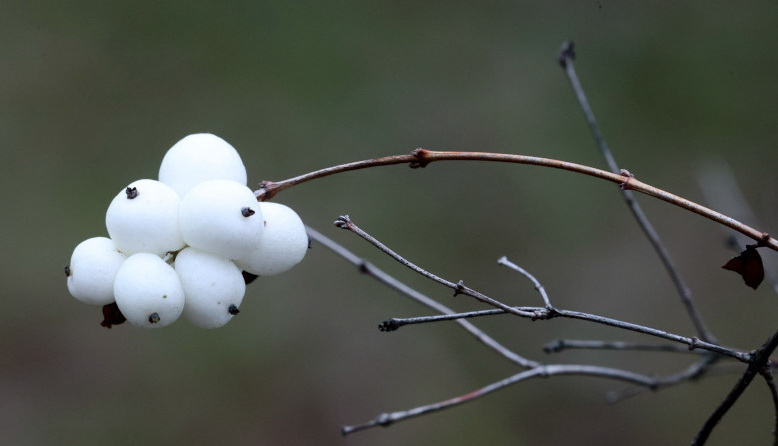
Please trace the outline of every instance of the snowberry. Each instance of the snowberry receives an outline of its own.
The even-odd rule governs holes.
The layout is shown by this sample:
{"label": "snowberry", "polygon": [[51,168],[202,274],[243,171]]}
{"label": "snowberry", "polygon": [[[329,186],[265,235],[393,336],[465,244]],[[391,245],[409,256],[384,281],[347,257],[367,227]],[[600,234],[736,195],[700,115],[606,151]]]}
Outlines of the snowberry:
{"label": "snowberry", "polygon": [[127,320],[134,325],[150,328],[167,326],[177,320],[182,313],[185,303],[184,293],[179,278],[174,269],[159,257],[150,253],[138,253],[127,258],[118,271],[114,283],[114,293],[118,307]]}
{"label": "snowberry", "polygon": [[193,325],[203,328],[216,328],[225,325],[236,314],[245,294],[246,285],[240,269],[232,262],[224,258],[190,247],[178,253],[175,263],[175,269],[179,276],[185,295],[186,302],[183,315]]}
{"label": "snowberry", "polygon": [[114,282],[117,272],[127,257],[118,250],[111,239],[104,237],[94,237],[81,242],[74,250],[70,263],[66,268],[68,289],[75,298],[90,304],[104,305],[114,301]]}
{"label": "snowberry", "polygon": [[236,182],[227,180],[212,180],[195,185],[182,199],[179,208],[179,225],[182,236],[187,245],[230,259],[242,257],[246,255],[258,245],[263,229],[263,217],[253,192],[246,186]]}
{"label": "snowberry", "polygon": [[235,263],[242,269],[250,273],[262,276],[278,274],[287,271],[302,260],[308,250],[308,239],[303,222],[294,210],[282,204],[270,202],[260,202],[259,206],[264,219],[264,229],[259,243],[256,248],[246,256],[236,259]]}
{"label": "snowberry", "polygon": [[128,255],[143,252],[151,253],[161,256],[184,248],[184,242],[179,231],[178,220],[178,207],[180,199],[177,193],[170,187],[156,180],[143,179],[134,182],[124,189],[113,199],[106,213],[106,224],[109,235],[120,251]]}
{"label": "snowberry", "polygon": [[189,135],[178,142],[169,149],[162,161],[159,173],[159,180],[173,188],[182,197],[194,186],[205,181],[221,179],[230,180],[246,185],[247,177],[245,166],[237,152],[231,145],[219,137],[208,133]]}

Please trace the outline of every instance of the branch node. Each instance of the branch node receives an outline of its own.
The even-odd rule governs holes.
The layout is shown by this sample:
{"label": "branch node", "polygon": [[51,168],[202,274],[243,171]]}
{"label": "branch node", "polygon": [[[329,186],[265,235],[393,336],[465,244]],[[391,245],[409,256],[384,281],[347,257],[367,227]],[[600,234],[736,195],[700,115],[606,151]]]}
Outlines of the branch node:
{"label": "branch node", "polygon": [[409,167],[414,169],[419,168],[424,168],[429,164],[429,160],[427,158],[429,151],[425,149],[421,148],[417,148],[410,153],[418,160],[410,162]]}
{"label": "branch node", "polygon": [[391,425],[393,422],[393,420],[390,414],[386,413],[384,413],[379,416],[376,420],[377,424],[383,427],[387,427]]}
{"label": "branch node", "polygon": [[573,61],[575,58],[574,45],[573,41],[568,40],[562,43],[558,57],[558,63],[563,67],[561,68],[566,68],[569,62]]}
{"label": "branch node", "polygon": [[619,175],[626,177],[625,181],[619,184],[620,188],[623,190],[628,190],[632,188],[629,184],[630,180],[634,178],[635,176],[627,170],[625,169],[620,169]]}
{"label": "branch node", "polygon": [[691,338],[691,341],[688,347],[688,348],[690,351],[694,350],[698,347],[700,340],[698,337],[695,336]]}
{"label": "branch node", "polygon": [[464,282],[463,280],[459,280],[456,284],[456,287],[454,292],[453,297],[455,297],[463,293],[465,289]]}

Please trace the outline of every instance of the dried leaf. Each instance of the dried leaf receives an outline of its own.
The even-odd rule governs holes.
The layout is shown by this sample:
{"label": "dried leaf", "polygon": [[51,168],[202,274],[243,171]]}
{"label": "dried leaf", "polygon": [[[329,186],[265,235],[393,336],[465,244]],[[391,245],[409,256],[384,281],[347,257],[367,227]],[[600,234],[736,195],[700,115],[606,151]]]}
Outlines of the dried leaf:
{"label": "dried leaf", "polygon": [[102,306],[102,312],[104,318],[100,325],[109,329],[114,325],[118,325],[124,323],[126,320],[124,316],[119,309],[116,303],[115,302]]}
{"label": "dried leaf", "polygon": [[756,249],[757,245],[746,245],[746,249],[737,256],[729,260],[722,268],[735,272],[741,275],[747,286],[756,289],[760,285],[764,278],[764,270],[762,260],[760,255]]}

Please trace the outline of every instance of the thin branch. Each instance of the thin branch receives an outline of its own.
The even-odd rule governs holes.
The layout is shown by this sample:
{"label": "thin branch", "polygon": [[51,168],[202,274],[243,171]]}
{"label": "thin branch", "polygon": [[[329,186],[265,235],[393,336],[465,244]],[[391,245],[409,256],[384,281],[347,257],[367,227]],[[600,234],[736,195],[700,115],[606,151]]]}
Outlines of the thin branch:
{"label": "thin branch", "polygon": [[770,392],[774,408],[774,429],[773,427],[774,446],[778,446],[778,391],[771,368],[768,366],[761,371],[761,375],[762,375]]}
{"label": "thin branch", "polygon": [[[693,363],[683,370],[679,372],[663,377],[657,378],[657,388],[652,390],[661,390],[681,384],[688,381],[700,379],[703,377],[710,377],[727,373],[742,373],[742,365],[731,363],[723,364],[715,370],[711,368],[718,363],[722,356],[706,352],[707,354],[699,360]],[[616,403],[646,392],[646,389],[637,387],[630,387],[632,388],[609,392],[607,399],[609,403]]]}
{"label": "thin branch", "polygon": [[315,179],[343,172],[365,168],[408,163],[412,167],[423,167],[434,161],[486,161],[525,164],[566,170],[590,176],[615,183],[632,190],[654,197],[692,212],[740,232],[772,250],[778,251],[778,240],[766,233],[759,231],[732,218],[691,201],[640,181],[629,175],[621,175],[595,168],[569,162],[531,156],[480,152],[451,152],[416,149],[411,154],[391,156],[349,163],[323,169],[278,182],[266,181],[262,182],[261,188],[254,193],[259,201],[270,199],[281,190]]}
{"label": "thin branch", "polygon": [[[479,312],[468,312],[465,317],[472,317],[493,315],[503,311],[517,316],[534,320],[543,320],[558,317],[583,320],[658,337],[687,345],[692,349],[699,348],[728,356],[747,363],[750,359],[750,355],[693,337],[685,337],[649,327],[592,314],[575,311],[552,308],[530,307],[512,307],[464,285],[462,281],[455,283],[442,278],[418,266],[406,259],[354,224],[348,216],[344,214],[335,221],[336,226],[354,233],[370,243],[386,254],[410,269],[427,278],[455,290],[454,295],[462,294],[467,295],[492,306],[496,309]],[[402,320],[394,319],[389,321],[389,326],[386,322],[381,326],[388,332],[404,325],[462,318],[461,314],[449,314],[442,316],[435,316],[410,320]]]}
{"label": "thin branch", "polygon": [[432,404],[417,407],[413,409],[382,414],[372,420],[358,425],[346,426],[341,429],[342,434],[346,435],[363,430],[379,426],[386,427],[396,422],[445,409],[471,401],[513,384],[533,378],[567,375],[586,376],[618,380],[645,387],[652,388],[656,385],[656,378],[628,371],[613,368],[585,365],[579,365],[557,364],[558,365],[546,365],[527,370],[491,384],[469,393]]}
{"label": "thin branch", "polygon": [[620,341],[585,340],[559,339],[548,343],[543,348],[544,352],[549,353],[558,353],[568,349],[616,350],[623,351],[643,351],[660,352],[687,353],[704,354],[702,352],[691,350],[688,347],[674,344],[651,344]]}
{"label": "thin branch", "polygon": [[[696,174],[697,180],[706,202],[710,205],[722,209],[735,218],[755,222],[760,222],[738,182],[736,177],[728,163],[722,160],[709,159],[698,167]],[[774,257],[763,257],[765,276],[775,292],[778,293],[778,279],[774,273],[778,266]],[[737,253],[743,251],[748,243],[746,238],[733,233],[723,228],[728,236],[732,238],[732,244]]]}
{"label": "thin branch", "polygon": [[542,285],[534,276],[524,269],[509,260],[506,256],[503,256],[498,260],[498,264],[505,266],[518,272],[523,275],[530,280],[533,284],[535,288],[540,294],[544,302],[547,309],[552,310],[554,309],[550,301],[550,299],[545,289]]}
{"label": "thin branch", "polygon": [[454,295],[464,294],[473,297],[482,302],[505,311],[519,316],[537,318],[538,314],[526,312],[493,299],[464,285],[463,280],[455,283],[439,277],[419,267],[398,254],[354,224],[346,214],[337,219],[335,223],[336,226],[354,233],[367,241],[389,256],[410,269],[427,278],[450,288],[454,290]]}
{"label": "thin branch", "polygon": [[762,346],[750,355],[749,365],[745,372],[740,379],[722,402],[714,411],[706,421],[692,442],[692,446],[701,446],[706,442],[715,427],[729,410],[734,405],[757,374],[761,373],[770,361],[770,356],[774,350],[778,347],[778,331],[776,331]]}
{"label": "thin branch", "polygon": [[[453,310],[401,282],[372,264],[354,254],[342,246],[309,226],[305,226],[309,237],[358,267],[360,272],[364,273],[392,289],[433,310],[443,314],[453,314]],[[530,360],[514,352],[503,345],[468,321],[464,320],[457,320],[458,324],[466,330],[480,342],[512,362],[524,368],[532,368],[538,366],[538,362]]]}
{"label": "thin branch", "polygon": [[[662,242],[658,234],[646,216],[631,190],[627,188],[621,188],[621,192],[628,207],[663,264],[675,287],[689,316],[696,328],[699,335],[708,342],[717,343],[716,338],[706,326],[702,317],[694,302],[691,290],[675,265],[668,251]],[[612,173],[618,173],[622,172],[617,164],[613,155],[608,147],[596,121],[594,114],[575,70],[574,63],[575,55],[572,42],[568,41],[563,44],[559,57],[559,61],[569,80],[584,114],[596,143]]]}
{"label": "thin branch", "polygon": [[[661,330],[632,323],[593,314],[556,308],[551,311],[541,307],[514,307],[518,312],[531,314],[535,316],[527,316],[521,313],[519,316],[536,320],[546,320],[558,317],[581,320],[653,336],[686,345],[689,350],[700,349],[730,357],[747,364],[750,360],[750,354],[705,341],[695,337],[686,337]],[[406,325],[453,320],[460,318],[471,318],[507,314],[502,308],[451,314],[440,316],[428,316],[409,318],[392,318],[383,323],[383,331],[392,331]]]}

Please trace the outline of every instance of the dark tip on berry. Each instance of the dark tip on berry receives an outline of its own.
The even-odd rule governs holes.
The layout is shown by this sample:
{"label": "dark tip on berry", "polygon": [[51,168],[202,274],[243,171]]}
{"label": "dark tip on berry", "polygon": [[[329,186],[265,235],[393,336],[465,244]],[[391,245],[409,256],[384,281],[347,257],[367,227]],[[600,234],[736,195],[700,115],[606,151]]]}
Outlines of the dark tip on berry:
{"label": "dark tip on berry", "polygon": [[137,188],[133,187],[127,187],[125,191],[126,194],[128,199],[133,199],[137,197],[138,195],[138,193]]}
{"label": "dark tip on berry", "polygon": [[64,267],[64,271],[66,275],[66,277],[70,277],[71,274],[71,270],[68,264]]}
{"label": "dark tip on berry", "polygon": [[241,209],[241,214],[245,217],[249,217],[255,214],[255,211],[253,210],[249,207],[245,207]]}
{"label": "dark tip on berry", "polygon": [[151,324],[154,324],[159,322],[160,321],[160,317],[158,313],[155,312],[151,314],[148,319]]}
{"label": "dark tip on berry", "polygon": [[228,309],[228,312],[233,316],[238,314],[239,312],[239,310],[237,306],[233,304],[231,304]]}

